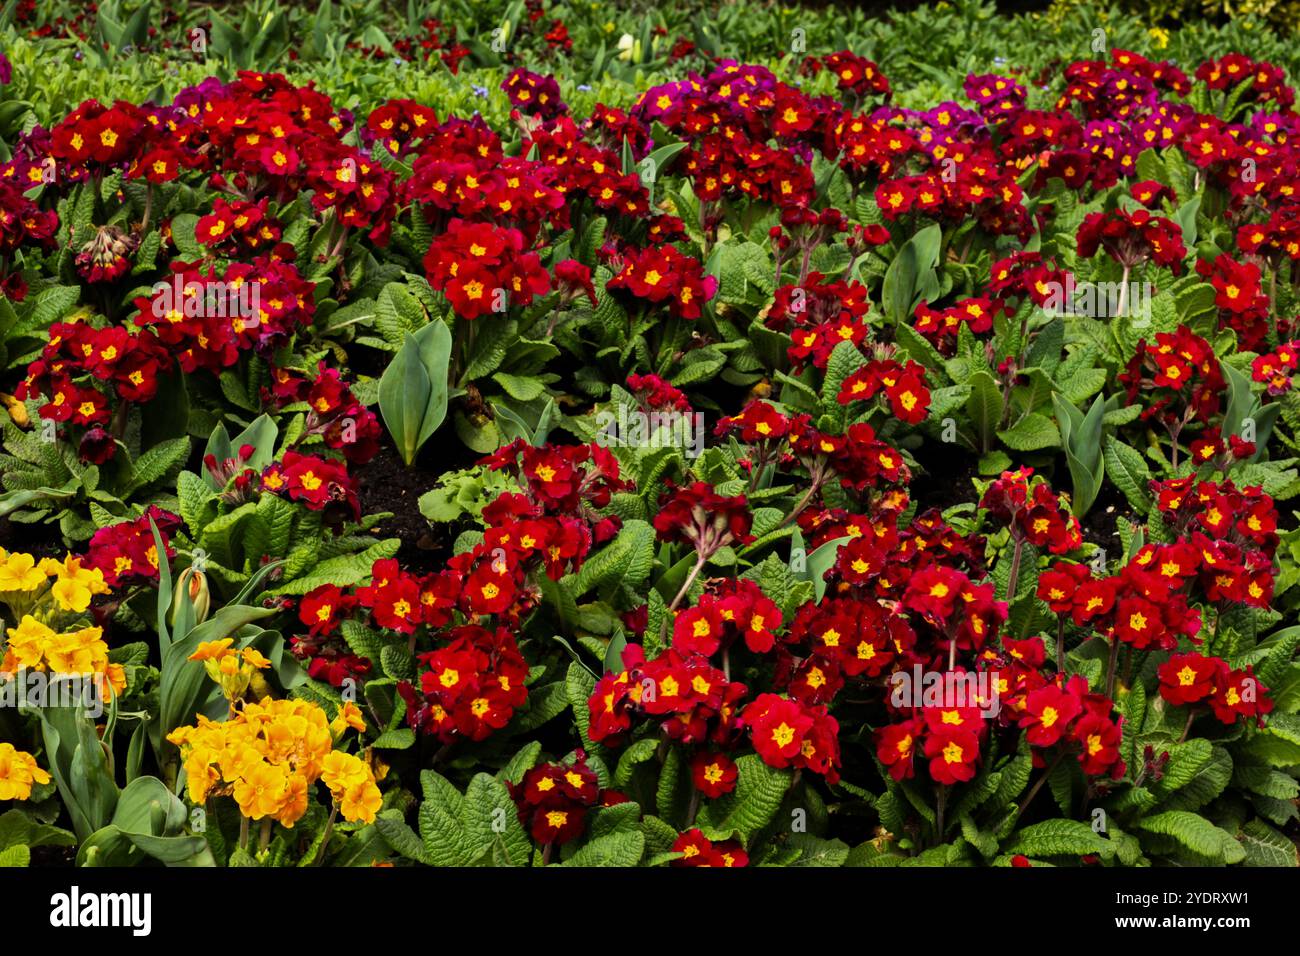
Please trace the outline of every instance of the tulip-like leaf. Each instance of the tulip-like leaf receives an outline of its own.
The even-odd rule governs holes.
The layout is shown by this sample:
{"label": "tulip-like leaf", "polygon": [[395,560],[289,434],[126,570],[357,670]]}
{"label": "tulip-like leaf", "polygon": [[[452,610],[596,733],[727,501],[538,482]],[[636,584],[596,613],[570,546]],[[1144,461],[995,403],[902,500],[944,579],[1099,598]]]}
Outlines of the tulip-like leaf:
{"label": "tulip-like leaf", "polygon": [[451,348],[451,333],[443,321],[433,321],[413,334],[407,335],[392,362],[381,377],[379,388],[379,403],[382,416],[405,463],[410,466],[421,448],[445,418],[448,404],[448,370]]}
{"label": "tulip-like leaf", "polygon": [[1105,461],[1103,455],[1102,430],[1105,407],[1104,395],[1098,395],[1086,415],[1082,414],[1072,403],[1058,393],[1053,393],[1053,402],[1061,435],[1061,443],[1065,451],[1072,480],[1072,511],[1076,517],[1082,517],[1092,505],[1101,489],[1105,473]]}

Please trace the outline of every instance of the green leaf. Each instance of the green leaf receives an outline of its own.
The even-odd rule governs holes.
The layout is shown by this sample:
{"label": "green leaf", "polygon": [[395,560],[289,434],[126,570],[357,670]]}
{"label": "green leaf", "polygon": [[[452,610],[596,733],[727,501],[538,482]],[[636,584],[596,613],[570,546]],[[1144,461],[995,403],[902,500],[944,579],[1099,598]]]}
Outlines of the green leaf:
{"label": "green leaf", "polygon": [[486,773],[477,773],[471,781],[465,796],[465,822],[467,839],[474,848],[474,858],[479,859],[489,853],[495,866],[524,866],[528,864],[532,845],[519,820],[515,806],[504,783]]}
{"label": "green leaf", "polygon": [[1108,857],[1116,851],[1114,845],[1093,831],[1090,826],[1077,820],[1053,819],[1029,826],[1019,831],[1014,841],[1005,852],[1033,857],[1064,856],[1079,856],[1089,854],[1097,854]]}
{"label": "green leaf", "polygon": [[606,588],[620,582],[630,588],[637,588],[644,584],[653,568],[655,535],[653,527],[645,521],[631,520],[626,522],[615,538],[583,564],[573,581],[573,596],[578,599],[593,589]]}
{"label": "green leaf", "polygon": [[645,849],[645,835],[639,830],[618,832],[593,840],[581,848],[571,857],[560,865],[568,867],[634,867],[639,863]]}
{"label": "green leaf", "polygon": [[1139,452],[1112,436],[1107,436],[1104,448],[1105,468],[1112,481],[1123,493],[1136,512],[1145,515],[1152,505],[1148,489],[1151,477],[1148,467]]}
{"label": "green leaf", "polygon": [[971,389],[966,408],[977,438],[980,450],[989,451],[992,436],[1000,421],[1003,413],[1003,400],[1001,392],[993,377],[986,371],[981,369],[971,375],[968,383]]}
{"label": "green leaf", "polygon": [[919,300],[936,298],[940,288],[935,269],[938,263],[942,239],[942,230],[938,224],[931,224],[916,232],[902,247],[887,269],[881,292],[881,305],[887,319],[897,327],[908,323]]}
{"label": "green leaf", "polygon": [[419,450],[445,418],[448,404],[448,370],[452,342],[450,332],[443,321],[433,321],[407,337],[380,379],[379,402],[381,413],[405,463],[410,466]]}
{"label": "green leaf", "polygon": [[1054,447],[1058,446],[1061,440],[1056,425],[1052,420],[1037,412],[1030,412],[1018,421],[1010,429],[997,431],[997,435],[1005,445],[1017,451],[1028,451]]}
{"label": "green leaf", "polygon": [[1241,862],[1246,856],[1245,850],[1229,833],[1198,814],[1187,811],[1168,811],[1146,817],[1136,823],[1135,827],[1148,833],[1167,837],[1186,848],[1199,857],[1212,861],[1231,864]]}
{"label": "green leaf", "polygon": [[737,761],[738,777],[735,789],[722,797],[705,803],[696,819],[697,826],[712,839],[740,838],[747,846],[750,839],[770,822],[780,807],[790,782],[790,771],[771,768],[755,754],[741,756]]}

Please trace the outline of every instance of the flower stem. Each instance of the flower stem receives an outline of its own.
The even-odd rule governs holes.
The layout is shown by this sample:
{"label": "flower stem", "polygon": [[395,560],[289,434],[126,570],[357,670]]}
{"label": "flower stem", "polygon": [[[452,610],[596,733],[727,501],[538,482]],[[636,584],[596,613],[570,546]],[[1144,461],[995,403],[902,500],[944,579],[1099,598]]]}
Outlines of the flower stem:
{"label": "flower stem", "polygon": [[1010,603],[1015,599],[1024,542],[1018,537],[1015,542],[1008,582],[1006,600]]}
{"label": "flower stem", "polygon": [[1108,662],[1106,682],[1106,693],[1113,701],[1117,674],[1117,667],[1119,646],[1119,642],[1118,638],[1112,639]]}
{"label": "flower stem", "polygon": [[1022,816],[1030,803],[1041,789],[1066,753],[1063,750],[1058,753],[1051,763],[1045,770],[1033,787],[1018,807],[1017,817]]}

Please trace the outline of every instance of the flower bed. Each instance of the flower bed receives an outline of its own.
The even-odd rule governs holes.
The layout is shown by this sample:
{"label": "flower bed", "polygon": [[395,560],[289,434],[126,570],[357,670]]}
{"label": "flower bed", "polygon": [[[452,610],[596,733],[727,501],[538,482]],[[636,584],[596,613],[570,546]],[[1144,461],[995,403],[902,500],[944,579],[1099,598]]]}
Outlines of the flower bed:
{"label": "flower bed", "polygon": [[563,65],[516,64],[497,77],[509,120],[402,97],[345,108],[318,86],[254,69],[207,78],[159,102],[89,101],[18,136],[0,173],[0,317],[7,388],[0,502],[0,610],[7,627],[0,681],[0,861],[21,864],[67,846],[81,865],[1033,865],[1296,864],[1300,707],[1296,491],[1297,134],[1294,93],[1281,69],[1234,53],[1187,68],[1116,48],[1031,84],[1017,70],[966,76],[955,99],[902,107],[883,68],[847,49],[764,66],[682,50],[629,100],[571,110]]}

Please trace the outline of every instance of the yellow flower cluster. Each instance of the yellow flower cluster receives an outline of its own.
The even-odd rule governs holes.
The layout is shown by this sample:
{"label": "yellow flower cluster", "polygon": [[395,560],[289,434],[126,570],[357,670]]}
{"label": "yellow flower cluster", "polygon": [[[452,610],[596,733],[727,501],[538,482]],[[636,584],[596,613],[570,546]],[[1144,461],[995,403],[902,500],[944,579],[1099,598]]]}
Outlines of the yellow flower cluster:
{"label": "yellow flower cluster", "polygon": [[50,782],[50,775],[38,766],[34,757],[27,753],[15,749],[11,744],[0,742],[0,801],[17,800],[25,800],[29,798],[33,784],[46,784]]}
{"label": "yellow flower cluster", "polygon": [[30,553],[8,552],[0,547],[0,599],[12,605],[28,606],[44,596],[44,588],[52,576],[54,581],[49,593],[60,610],[79,613],[86,612],[94,595],[105,594],[110,590],[100,569],[82,567],[82,558],[68,555],[61,561],[50,558],[36,560]]}
{"label": "yellow flower cluster", "polygon": [[360,713],[353,703],[344,704],[332,725],[322,709],[308,701],[268,699],[258,703],[247,703],[227,721],[215,722],[199,714],[197,726],[178,728],[166,738],[181,748],[191,801],[199,805],[213,796],[232,795],[244,816],[254,820],[271,818],[290,829],[307,811],[309,788],[323,778],[346,820],[373,822],[382,800],[371,768],[359,758],[333,749],[335,741],[347,728],[365,729]]}
{"label": "yellow flower cluster", "polygon": [[232,702],[241,698],[251,685],[257,698],[266,697],[269,690],[257,672],[269,668],[272,664],[262,653],[251,647],[238,651],[233,650],[233,638],[228,637],[215,641],[200,643],[188,660],[202,662],[209,677],[220,686],[224,696]]}
{"label": "yellow flower cluster", "polygon": [[17,626],[8,633],[7,649],[0,666],[0,673],[13,674],[22,669],[69,675],[103,675],[104,683],[116,695],[126,689],[126,674],[122,665],[109,662],[109,649],[102,636],[102,628],[96,626],[84,627],[63,633],[57,632],[30,615],[25,615]]}

